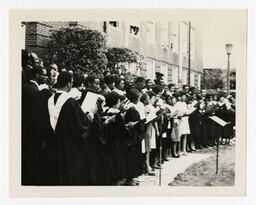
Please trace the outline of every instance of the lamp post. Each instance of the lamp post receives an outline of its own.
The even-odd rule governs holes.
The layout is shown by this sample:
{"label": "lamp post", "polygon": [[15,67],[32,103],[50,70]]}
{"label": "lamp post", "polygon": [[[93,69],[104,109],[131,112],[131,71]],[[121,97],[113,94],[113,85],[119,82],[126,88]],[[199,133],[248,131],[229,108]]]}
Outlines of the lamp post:
{"label": "lamp post", "polygon": [[233,45],[231,43],[227,43],[226,46],[226,52],[228,56],[228,60],[227,73],[227,95],[229,95],[230,91],[230,57]]}

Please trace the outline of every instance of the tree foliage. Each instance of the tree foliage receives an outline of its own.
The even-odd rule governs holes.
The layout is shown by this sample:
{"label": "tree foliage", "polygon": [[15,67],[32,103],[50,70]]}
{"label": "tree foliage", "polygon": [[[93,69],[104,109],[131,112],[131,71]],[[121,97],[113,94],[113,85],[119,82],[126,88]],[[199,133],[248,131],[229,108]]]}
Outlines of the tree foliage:
{"label": "tree foliage", "polygon": [[222,89],[224,85],[223,80],[223,73],[221,69],[204,69],[203,82],[202,88],[203,87],[205,89],[218,89],[216,88]]}
{"label": "tree foliage", "polygon": [[107,67],[107,63],[106,50],[107,52],[106,44],[106,40],[104,36],[98,31],[89,29],[76,27],[69,28],[62,28],[58,30],[52,32],[51,38],[47,46],[48,51],[47,55],[47,59],[52,62],[54,62],[62,68],[69,70],[80,70],[87,73],[95,73],[100,75]]}
{"label": "tree foliage", "polygon": [[123,67],[125,63],[135,63],[139,69],[142,65],[143,56],[139,55],[138,53],[127,48],[116,48],[118,47],[107,48],[106,43],[106,38],[99,31],[93,30],[87,28],[73,27],[68,27],[53,31],[49,42],[47,45],[47,52],[45,61],[49,63],[55,62],[60,68],[65,68],[66,70],[81,71],[87,73],[87,74],[94,73],[102,77],[105,70],[109,70],[113,73],[118,73],[118,69],[122,69],[124,71]]}

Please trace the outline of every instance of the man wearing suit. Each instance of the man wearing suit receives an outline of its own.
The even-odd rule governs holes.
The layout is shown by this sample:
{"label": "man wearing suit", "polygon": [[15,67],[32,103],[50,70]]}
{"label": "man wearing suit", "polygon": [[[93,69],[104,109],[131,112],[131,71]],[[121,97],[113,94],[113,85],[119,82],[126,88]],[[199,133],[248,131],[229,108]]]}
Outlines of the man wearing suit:
{"label": "man wearing suit", "polygon": [[35,157],[36,149],[40,146],[38,140],[35,136],[36,129],[35,128],[35,116],[38,98],[40,93],[39,88],[38,82],[39,72],[40,71],[39,67],[31,65],[27,65],[27,69],[25,70],[26,78],[27,80],[25,84],[22,84],[22,131],[21,129],[22,137],[22,185],[29,185],[33,184],[37,178],[35,170],[35,166],[37,166],[35,161]]}

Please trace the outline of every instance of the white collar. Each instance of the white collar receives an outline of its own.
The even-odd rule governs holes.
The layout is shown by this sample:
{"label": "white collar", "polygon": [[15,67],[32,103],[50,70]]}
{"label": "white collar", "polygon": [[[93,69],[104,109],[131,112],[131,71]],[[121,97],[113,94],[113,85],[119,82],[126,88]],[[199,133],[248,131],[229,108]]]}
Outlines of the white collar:
{"label": "white collar", "polygon": [[34,84],[39,88],[39,84],[35,81],[34,80],[30,80],[30,82]]}
{"label": "white collar", "polygon": [[61,90],[56,90],[56,93],[68,93],[68,92]]}

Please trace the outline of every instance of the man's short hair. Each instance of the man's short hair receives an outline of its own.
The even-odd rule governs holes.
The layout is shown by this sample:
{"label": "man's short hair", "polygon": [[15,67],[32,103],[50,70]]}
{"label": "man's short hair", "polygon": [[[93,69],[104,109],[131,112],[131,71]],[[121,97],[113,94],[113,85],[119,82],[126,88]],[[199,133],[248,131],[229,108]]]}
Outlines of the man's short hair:
{"label": "man's short hair", "polygon": [[65,72],[61,72],[58,76],[57,79],[57,83],[55,85],[56,88],[61,88],[65,87],[68,83],[72,81],[72,76],[73,78],[72,74],[66,71],[63,71]]}
{"label": "man's short hair", "polygon": [[152,89],[152,91],[156,94],[160,94],[163,90],[163,86],[161,85],[155,85]]}
{"label": "man's short hair", "polygon": [[85,81],[87,85],[89,83],[94,83],[95,81],[95,79],[99,79],[97,76],[92,74],[93,75],[89,75],[86,79]]}
{"label": "man's short hair", "polygon": [[77,87],[76,88],[81,86],[82,85],[84,81],[84,78],[81,74],[75,73],[73,75],[73,81],[74,79],[73,86],[73,87]]}
{"label": "man's short hair", "polygon": [[104,80],[107,85],[112,85],[110,84],[115,83],[116,79],[115,76],[111,75],[106,75],[108,76],[105,76]]}
{"label": "man's short hair", "polygon": [[175,84],[174,83],[170,83],[169,85],[168,83],[168,88],[175,87]]}
{"label": "man's short hair", "polygon": [[106,106],[111,107],[117,104],[118,102],[119,99],[120,101],[121,97],[118,93],[117,93],[113,91],[112,92],[106,95]]}
{"label": "man's short hair", "polygon": [[132,88],[128,90],[127,94],[127,98],[132,102],[133,102],[139,99],[140,94],[139,90],[136,89],[136,88]]}
{"label": "man's short hair", "polygon": [[160,72],[157,72],[155,73],[156,77],[163,77],[164,75],[164,74]]}
{"label": "man's short hair", "polygon": [[135,84],[138,83],[145,82],[145,79],[144,78],[139,76],[139,77],[136,78],[134,82]]}

